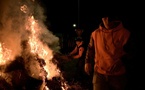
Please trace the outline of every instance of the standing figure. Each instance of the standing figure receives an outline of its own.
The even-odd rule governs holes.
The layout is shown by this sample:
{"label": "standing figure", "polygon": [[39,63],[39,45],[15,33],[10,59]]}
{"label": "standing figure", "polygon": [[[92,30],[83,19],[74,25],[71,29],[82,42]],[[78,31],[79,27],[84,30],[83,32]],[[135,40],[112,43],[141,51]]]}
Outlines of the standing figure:
{"label": "standing figure", "polygon": [[[97,29],[92,32],[91,35],[87,50],[86,55],[85,62],[85,66],[84,68],[86,73],[89,75],[93,72],[93,81],[92,79],[93,86],[93,90],[125,90],[127,78],[126,77],[126,69],[123,62],[122,61],[122,57],[127,54],[126,53],[124,49],[124,47],[127,43],[129,38],[130,38],[130,32],[125,28],[124,28],[122,23],[120,20],[116,20],[116,19],[112,17],[107,16],[102,18],[102,22]],[[90,60],[93,60],[94,65],[90,64],[93,62]],[[95,68],[92,68],[93,67]],[[91,71],[92,70],[94,71]]]}
{"label": "standing figure", "polygon": [[75,73],[76,77],[75,78],[79,81],[81,81],[85,74],[84,69],[85,55],[86,52],[84,51],[86,51],[84,45],[84,43],[82,37],[77,37],[75,40],[76,44],[75,48],[70,52],[68,56],[72,58],[72,62],[76,62],[74,68],[76,67],[76,72]]}

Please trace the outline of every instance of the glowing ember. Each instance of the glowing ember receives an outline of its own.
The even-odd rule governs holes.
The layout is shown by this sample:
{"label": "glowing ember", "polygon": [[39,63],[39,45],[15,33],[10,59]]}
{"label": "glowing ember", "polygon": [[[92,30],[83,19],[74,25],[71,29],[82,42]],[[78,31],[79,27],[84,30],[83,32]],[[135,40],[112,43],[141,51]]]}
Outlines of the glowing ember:
{"label": "glowing ember", "polygon": [[21,6],[20,10],[24,12],[25,13],[27,13],[27,7],[28,6],[25,5]]}

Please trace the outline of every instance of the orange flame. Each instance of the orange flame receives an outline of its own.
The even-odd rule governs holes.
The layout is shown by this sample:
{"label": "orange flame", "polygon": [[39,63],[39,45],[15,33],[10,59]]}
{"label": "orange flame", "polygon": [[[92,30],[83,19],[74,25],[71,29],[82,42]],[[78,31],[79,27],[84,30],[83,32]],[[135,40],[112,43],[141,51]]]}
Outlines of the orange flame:
{"label": "orange flame", "polygon": [[8,49],[5,47],[0,43],[0,65],[4,65],[10,60],[10,56],[12,51]]}
{"label": "orange flame", "polygon": [[28,43],[29,43],[31,51],[31,53],[38,54],[39,57],[44,59],[46,64],[44,67],[44,68],[48,74],[47,73],[47,78],[50,79],[55,76],[59,76],[59,72],[60,73],[58,69],[57,70],[57,66],[52,63],[51,61],[53,57],[53,51],[49,48],[48,47],[48,46],[40,41],[38,37],[39,37],[39,34],[41,34],[40,30],[42,29],[34,18],[32,15],[31,17],[29,17],[28,21],[30,25],[29,25],[26,27],[28,31],[29,30],[31,33],[31,35],[30,35]]}

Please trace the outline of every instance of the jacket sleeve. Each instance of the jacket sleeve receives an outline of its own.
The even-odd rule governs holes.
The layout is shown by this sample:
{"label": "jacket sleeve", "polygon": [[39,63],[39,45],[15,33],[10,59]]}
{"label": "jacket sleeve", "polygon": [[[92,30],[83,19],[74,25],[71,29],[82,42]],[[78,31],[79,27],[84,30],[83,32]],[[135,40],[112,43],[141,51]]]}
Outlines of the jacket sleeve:
{"label": "jacket sleeve", "polygon": [[93,50],[95,50],[94,47],[94,42],[92,34],[91,35],[90,40],[87,48],[85,60],[85,63],[91,63],[92,61],[93,60],[94,60],[95,51]]}

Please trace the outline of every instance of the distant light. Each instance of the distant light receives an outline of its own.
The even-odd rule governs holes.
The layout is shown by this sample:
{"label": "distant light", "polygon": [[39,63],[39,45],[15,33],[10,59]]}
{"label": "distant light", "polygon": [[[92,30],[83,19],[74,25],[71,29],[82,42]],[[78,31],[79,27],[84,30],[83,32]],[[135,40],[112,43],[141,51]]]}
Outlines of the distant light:
{"label": "distant light", "polygon": [[73,27],[76,27],[76,24],[73,24]]}

